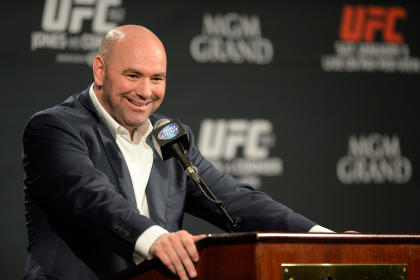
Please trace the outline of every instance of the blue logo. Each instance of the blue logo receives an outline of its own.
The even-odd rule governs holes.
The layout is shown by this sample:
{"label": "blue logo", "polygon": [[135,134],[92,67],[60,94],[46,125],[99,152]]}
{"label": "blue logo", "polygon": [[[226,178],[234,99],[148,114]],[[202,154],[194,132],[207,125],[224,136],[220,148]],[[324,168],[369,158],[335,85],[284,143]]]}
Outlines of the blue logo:
{"label": "blue logo", "polygon": [[177,136],[180,130],[179,131],[179,126],[175,123],[171,123],[167,125],[159,132],[158,137],[161,140],[168,140],[173,138]]}

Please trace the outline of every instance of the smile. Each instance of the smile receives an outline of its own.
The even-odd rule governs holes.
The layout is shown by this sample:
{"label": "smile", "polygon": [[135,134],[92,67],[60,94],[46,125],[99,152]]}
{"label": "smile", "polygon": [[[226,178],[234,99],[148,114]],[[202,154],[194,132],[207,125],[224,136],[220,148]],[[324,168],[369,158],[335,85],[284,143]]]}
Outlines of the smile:
{"label": "smile", "polygon": [[152,101],[148,101],[143,103],[138,103],[130,99],[131,98],[126,98],[130,103],[135,105],[139,107],[144,107],[150,104],[151,102]]}

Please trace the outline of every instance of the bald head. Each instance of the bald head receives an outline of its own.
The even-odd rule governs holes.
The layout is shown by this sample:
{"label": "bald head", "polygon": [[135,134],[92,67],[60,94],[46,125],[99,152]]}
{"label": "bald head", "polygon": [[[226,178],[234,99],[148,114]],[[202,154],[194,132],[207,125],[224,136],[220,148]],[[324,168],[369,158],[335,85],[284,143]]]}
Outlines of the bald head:
{"label": "bald head", "polygon": [[105,36],[100,45],[99,50],[99,55],[103,57],[109,57],[112,53],[115,45],[122,42],[127,41],[135,41],[138,43],[149,44],[155,44],[157,48],[164,50],[163,44],[157,36],[153,32],[146,28],[142,26],[136,25],[124,25],[115,28],[109,31]]}
{"label": "bald head", "polygon": [[94,90],[98,100],[112,118],[129,131],[132,138],[134,132],[138,127],[146,122],[151,114],[159,107],[165,95],[166,79],[166,54],[162,43],[157,36],[145,27],[133,25],[124,25],[111,30],[106,35],[101,44],[99,51],[99,55],[95,57],[93,63],[94,85]]}

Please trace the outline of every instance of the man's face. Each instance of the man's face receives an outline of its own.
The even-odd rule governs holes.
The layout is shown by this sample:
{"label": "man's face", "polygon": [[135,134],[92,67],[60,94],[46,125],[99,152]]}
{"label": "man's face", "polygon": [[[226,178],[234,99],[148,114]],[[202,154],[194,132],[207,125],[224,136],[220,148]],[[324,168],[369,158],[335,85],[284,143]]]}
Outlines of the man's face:
{"label": "man's face", "polygon": [[111,116],[131,133],[134,129],[144,123],[149,117],[161,104],[165,93],[166,81],[166,55],[162,46],[153,42],[139,42],[135,40],[125,40],[124,42],[116,43],[112,48],[109,55],[104,58],[104,64],[102,92],[99,98],[102,104]]}

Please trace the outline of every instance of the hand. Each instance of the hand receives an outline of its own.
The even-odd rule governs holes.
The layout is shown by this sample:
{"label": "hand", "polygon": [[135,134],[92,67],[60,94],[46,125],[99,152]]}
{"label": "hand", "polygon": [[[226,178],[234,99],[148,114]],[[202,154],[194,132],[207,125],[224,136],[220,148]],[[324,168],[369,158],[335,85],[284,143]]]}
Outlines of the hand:
{"label": "hand", "polygon": [[347,230],[349,231],[345,231],[344,233],[361,233],[356,231],[351,230]]}
{"label": "hand", "polygon": [[178,275],[181,280],[189,279],[189,277],[193,278],[197,276],[197,273],[193,262],[198,262],[199,256],[195,243],[197,241],[206,237],[204,234],[195,236],[183,230],[173,233],[165,233],[158,237],[150,248],[150,254],[155,257],[158,257],[165,266],[173,273]]}

